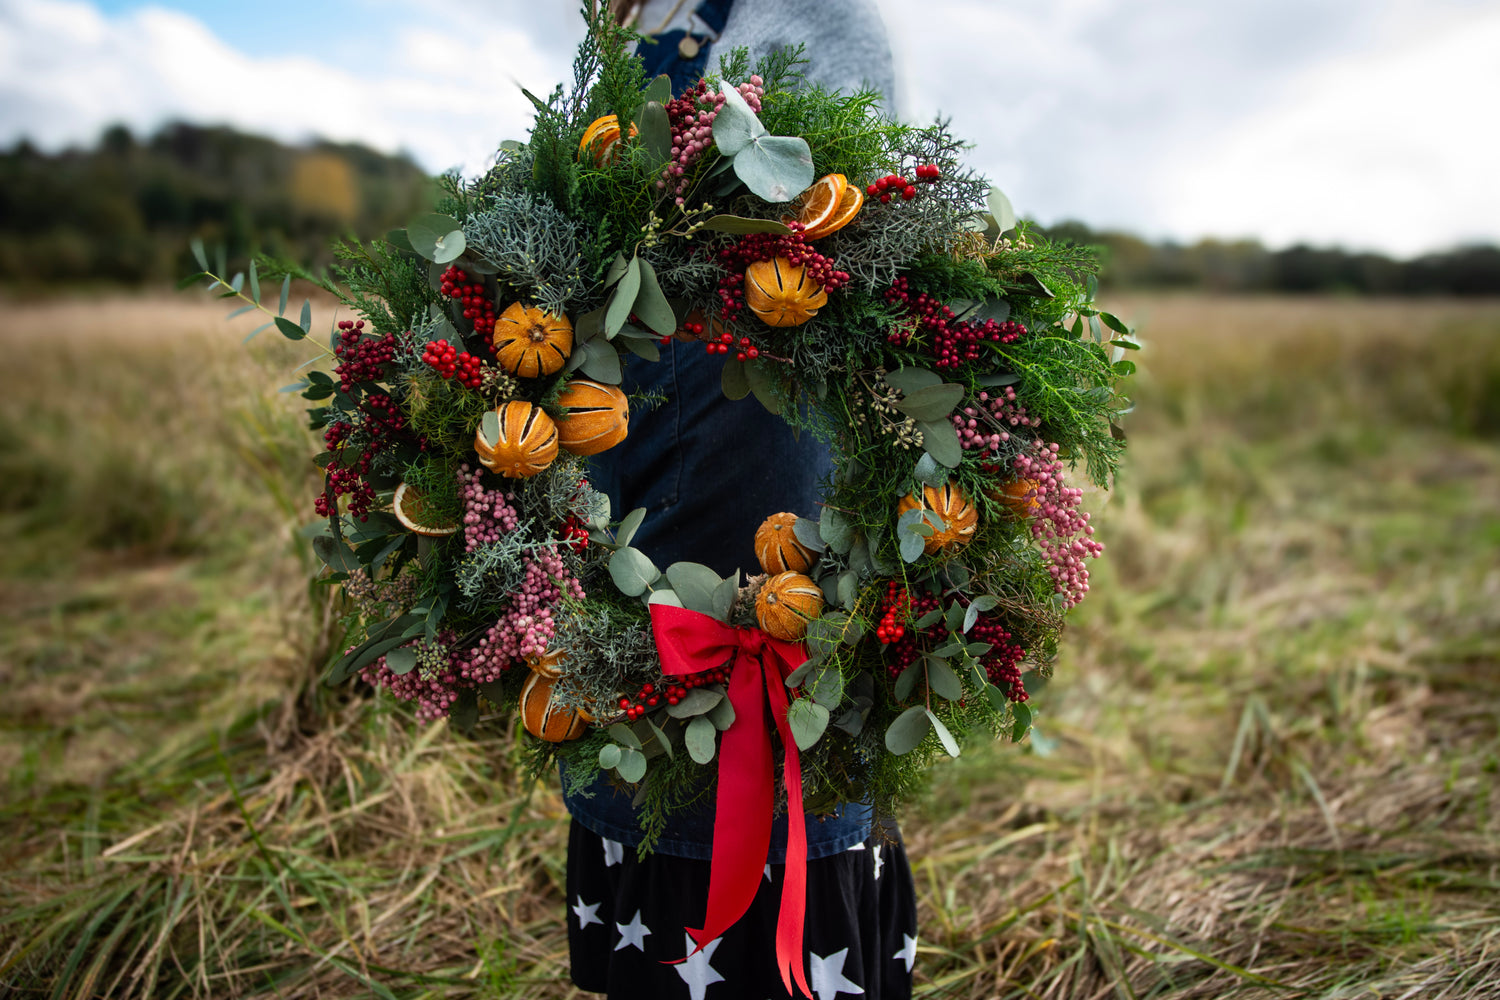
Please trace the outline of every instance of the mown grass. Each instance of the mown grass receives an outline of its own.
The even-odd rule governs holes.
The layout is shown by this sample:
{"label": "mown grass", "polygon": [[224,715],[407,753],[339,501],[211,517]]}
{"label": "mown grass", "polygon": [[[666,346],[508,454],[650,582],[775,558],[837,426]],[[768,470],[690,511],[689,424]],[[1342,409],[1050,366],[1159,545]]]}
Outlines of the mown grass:
{"label": "mown grass", "polygon": [[[1038,698],[1038,734],[1027,747],[978,747],[936,773],[931,799],[902,819],[922,900],[917,994],[932,997],[1500,997],[1500,810],[1495,801],[1500,739],[1500,305],[1153,298],[1112,303],[1144,329],[1129,461],[1115,495],[1095,498],[1106,551],[1049,689]],[[0,612],[0,763],[8,777],[0,802],[0,991],[19,996],[569,996],[561,884],[566,816],[555,792],[519,777],[510,732],[463,742],[381,705],[319,691],[308,682],[333,636],[293,528],[313,491],[295,400],[276,396],[296,349],[270,342],[246,353],[212,311],[173,300],[6,307],[7,388],[0,403],[0,520],[6,527]]]}

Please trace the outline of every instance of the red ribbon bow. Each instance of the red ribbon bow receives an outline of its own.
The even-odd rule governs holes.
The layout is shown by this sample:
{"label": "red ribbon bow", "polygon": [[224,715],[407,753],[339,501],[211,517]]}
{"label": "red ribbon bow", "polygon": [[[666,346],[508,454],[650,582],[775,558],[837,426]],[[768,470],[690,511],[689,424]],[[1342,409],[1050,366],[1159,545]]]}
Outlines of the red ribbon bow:
{"label": "red ribbon bow", "polygon": [[770,846],[774,790],[772,748],[765,713],[768,697],[774,722],[784,748],[784,775],[787,794],[788,830],[785,870],[777,927],[776,956],[783,983],[789,994],[793,979],[807,997],[813,996],[802,971],[807,849],[799,756],[788,722],[785,677],[807,660],[803,646],[771,638],[758,629],[736,629],[702,613],[657,603],[650,608],[655,639],[665,675],[684,675],[712,669],[735,656],[727,692],[736,717],[722,738],[707,912],[703,929],[687,929],[700,949],[720,936],[747,911],[759,887]]}

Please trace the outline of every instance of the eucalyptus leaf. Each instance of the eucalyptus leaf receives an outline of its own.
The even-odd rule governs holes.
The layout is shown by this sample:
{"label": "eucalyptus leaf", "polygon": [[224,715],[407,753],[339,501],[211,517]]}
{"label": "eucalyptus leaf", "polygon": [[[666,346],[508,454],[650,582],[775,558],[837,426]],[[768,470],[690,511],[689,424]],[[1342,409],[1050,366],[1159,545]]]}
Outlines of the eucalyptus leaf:
{"label": "eucalyptus leaf", "polygon": [[725,82],[720,85],[725,100],[715,115],[712,126],[712,131],[715,145],[721,154],[727,157],[733,157],[747,147],[753,139],[767,134],[765,127],[735,87]]}
{"label": "eucalyptus leaf", "polygon": [[746,364],[733,358],[725,360],[721,375],[721,386],[724,396],[732,401],[742,399],[750,394],[751,388],[746,373]]}
{"label": "eucalyptus leaf", "polygon": [[648,605],[661,604],[676,607],[684,607],[683,603],[672,590],[665,588],[660,588],[652,591],[647,600]]}
{"label": "eucalyptus leaf", "polygon": [[703,223],[703,229],[734,235],[744,235],[754,233],[770,233],[780,235],[790,234],[791,230],[788,226],[776,220],[748,218],[725,214],[720,214],[711,217]]}
{"label": "eucalyptus leaf", "polygon": [[639,258],[632,257],[627,265],[624,273],[611,294],[606,307],[604,330],[606,338],[613,338],[625,324],[634,308],[641,285],[641,271]]}
{"label": "eucalyptus leaf", "polygon": [[600,748],[599,755],[599,764],[601,768],[607,770],[617,767],[622,757],[622,749],[618,744],[610,743]]}
{"label": "eucalyptus leaf", "polygon": [[739,578],[739,572],[737,569],[732,576],[721,581],[714,589],[711,615],[722,622],[727,622],[738,592]]}
{"label": "eucalyptus leaf", "polygon": [[662,103],[652,100],[645,102],[636,118],[641,143],[651,156],[653,165],[658,166],[672,159],[672,140],[670,120]]}
{"label": "eucalyptus leaf", "polygon": [[932,726],[949,757],[957,758],[960,754],[960,747],[946,726],[937,715],[928,710],[924,709]]}
{"label": "eucalyptus leaf", "polygon": [[336,572],[352,573],[361,569],[362,565],[347,542],[328,536],[319,536],[313,540],[313,548],[316,555],[331,569]]}
{"label": "eucalyptus leaf", "polygon": [[621,759],[616,769],[622,779],[628,783],[638,782],[644,778],[647,767],[646,757],[641,751],[631,748],[624,748],[621,753]]}
{"label": "eucalyptus leaf", "polygon": [[574,337],[575,345],[594,339],[603,333],[605,310],[604,306],[581,314],[574,320]]}
{"label": "eucalyptus leaf", "polygon": [[284,317],[279,316],[275,318],[274,322],[279,332],[288,339],[293,340],[300,340],[305,338],[306,332],[299,325]]}
{"label": "eucalyptus leaf", "polygon": [[622,723],[614,723],[609,726],[607,731],[612,738],[626,747],[640,749],[641,742],[632,729]]}
{"label": "eucalyptus leaf", "polygon": [[[425,259],[438,263],[445,263],[457,258],[464,250],[460,223],[451,216],[440,214],[426,214],[409,224],[406,230],[407,238],[413,250]],[[452,235],[458,233],[459,250],[444,260],[439,260],[439,256],[448,253],[452,248]]]}
{"label": "eucalyptus leaf", "polygon": [[672,308],[661,289],[654,269],[648,261],[642,259],[638,261],[639,277],[639,291],[636,297],[633,311],[651,330],[663,337],[672,335],[677,329],[677,320]]}
{"label": "eucalyptus leaf", "polygon": [[924,453],[918,461],[913,471],[916,478],[923,483],[930,486],[939,487],[946,483],[949,474],[937,464],[930,454]]}
{"label": "eucalyptus leaf", "polygon": [[979,385],[987,387],[1000,387],[1008,385],[1018,384],[1021,380],[1020,375],[1013,373],[994,373],[979,376],[976,380]]}
{"label": "eucalyptus leaf", "polygon": [[815,173],[811,150],[805,139],[793,136],[766,136],[751,139],[746,146],[734,154],[734,172],[751,192],[767,202],[786,203],[796,198],[814,182]]}
{"label": "eucalyptus leaf", "polygon": [[1031,710],[1025,702],[1016,702],[1011,707],[1013,717],[1012,738],[1013,742],[1020,742],[1031,727],[1033,719]]}
{"label": "eucalyptus leaf", "polygon": [[649,362],[655,363],[660,361],[661,357],[660,348],[654,339],[622,336],[616,339],[625,346],[628,351]]}
{"label": "eucalyptus leaf", "polygon": [[385,655],[386,666],[395,674],[404,675],[410,672],[417,664],[417,651],[415,647],[404,646],[390,650]]}
{"label": "eucalyptus leaf", "polygon": [[655,739],[657,744],[666,754],[669,759],[675,759],[674,748],[666,732],[656,725],[649,716],[642,717]]}
{"label": "eucalyptus leaf", "polygon": [[642,96],[643,102],[656,102],[664,105],[672,100],[671,77],[667,74],[660,74],[652,79],[643,92]]}
{"label": "eucalyptus leaf", "polygon": [[694,562],[680,561],[667,566],[665,574],[673,590],[686,608],[707,615],[713,614],[715,592],[721,581],[717,573],[706,565]]}
{"label": "eucalyptus leaf", "polygon": [[484,441],[492,447],[499,442],[500,434],[500,424],[498,411],[488,410],[483,415],[480,425],[480,434]]}
{"label": "eucalyptus leaf", "polygon": [[628,546],[643,522],[647,512],[647,508],[635,508],[622,520],[615,534],[615,541],[618,546]]}
{"label": "eucalyptus leaf", "polygon": [[943,618],[943,612],[941,608],[936,608],[931,611],[921,616],[914,624],[914,628],[920,630],[928,628]]}
{"label": "eucalyptus leaf", "polygon": [[958,466],[962,458],[963,450],[954,427],[948,420],[918,420],[917,425],[923,435],[923,446],[926,451],[937,463],[950,469]]}
{"label": "eucalyptus leaf", "polygon": [[799,543],[815,552],[822,552],[826,546],[819,532],[819,525],[817,521],[798,516],[793,525],[793,532],[796,539]]}
{"label": "eucalyptus leaf", "polygon": [[700,686],[689,691],[674,705],[667,705],[667,714],[674,718],[683,719],[705,714],[726,697],[722,691]]}
{"label": "eucalyptus leaf", "polygon": [[982,595],[972,600],[965,613],[961,632],[967,633],[977,621],[980,614],[993,609],[998,603],[998,599],[991,595]]}
{"label": "eucalyptus leaf", "polygon": [[903,755],[918,747],[929,731],[933,717],[923,705],[917,705],[909,708],[894,720],[886,731],[885,742],[887,748],[892,754]]}
{"label": "eucalyptus leaf", "polygon": [[628,269],[631,261],[635,259],[626,257],[623,251],[619,251],[612,260],[605,276],[604,284],[606,288],[611,287],[623,277]]}
{"label": "eucalyptus leaf", "polygon": [[946,661],[929,655],[926,659],[928,685],[932,692],[949,701],[957,701],[963,697],[963,689],[961,681]]}
{"label": "eucalyptus leaf", "polygon": [[804,752],[814,746],[826,730],[829,720],[829,709],[808,698],[800,698],[795,700],[788,706],[787,721],[799,750]]}
{"label": "eucalyptus leaf", "polygon": [[923,508],[915,508],[902,513],[898,519],[897,528],[897,539],[899,551],[904,562],[911,563],[916,561],[924,554],[925,540],[919,529],[926,526]]}
{"label": "eucalyptus leaf", "polygon": [[698,716],[688,723],[684,731],[684,743],[692,760],[699,765],[711,764],[716,752],[716,727],[708,717]]}
{"label": "eucalyptus leaf", "polygon": [[581,352],[585,355],[585,359],[578,367],[587,376],[602,383],[617,385],[622,381],[623,372],[618,352],[608,341],[593,340],[585,343]]}
{"label": "eucalyptus leaf", "polygon": [[477,691],[472,688],[464,688],[459,690],[457,700],[451,706],[449,710],[449,725],[463,733],[470,733],[477,723],[479,712]]}
{"label": "eucalyptus leaf", "polygon": [[609,562],[609,571],[612,579],[618,589],[627,596],[638,596],[646,592],[650,585],[660,579],[660,572],[646,555],[640,550],[626,546],[618,549],[611,555]]}
{"label": "eucalyptus leaf", "polygon": [[289,274],[284,277],[279,293],[277,315],[279,317],[284,315],[286,310],[291,284],[291,275]]}
{"label": "eucalyptus leaf", "polygon": [[857,576],[853,571],[849,570],[842,573],[838,576],[837,591],[837,603],[842,607],[852,611],[856,602],[858,593]]}
{"label": "eucalyptus leaf", "polygon": [[829,709],[835,708],[842,701],[844,692],[844,679],[839,669],[831,664],[825,664],[811,679],[810,692],[815,702]]}
{"label": "eucalyptus leaf", "polygon": [[1017,222],[1013,206],[1007,196],[999,188],[991,187],[985,203],[994,217],[998,229],[1001,234],[1015,228]]}
{"label": "eucalyptus leaf", "polygon": [[927,369],[919,367],[902,367],[885,374],[885,381],[893,388],[908,395],[929,387],[941,384],[943,380],[939,375]]}
{"label": "eucalyptus leaf", "polygon": [[914,663],[904,669],[897,679],[894,686],[894,695],[897,701],[903,701],[910,696],[915,688],[916,683],[922,675],[922,668],[920,664]]}
{"label": "eucalyptus leaf", "polygon": [[716,705],[705,715],[719,731],[725,731],[731,727],[736,717],[732,702],[727,697]]}
{"label": "eucalyptus leaf", "polygon": [[831,506],[825,506],[820,514],[819,527],[820,536],[835,553],[847,554],[853,542],[853,531],[844,515]]}
{"label": "eucalyptus leaf", "polygon": [[753,360],[745,364],[744,371],[751,391],[757,399],[770,413],[778,415],[781,413],[781,403],[773,388],[773,383],[766,365],[758,360]]}
{"label": "eucalyptus leaf", "polygon": [[928,386],[908,394],[894,405],[899,411],[919,421],[938,421],[947,417],[963,398],[965,390],[963,386],[953,383],[943,383],[938,385]]}

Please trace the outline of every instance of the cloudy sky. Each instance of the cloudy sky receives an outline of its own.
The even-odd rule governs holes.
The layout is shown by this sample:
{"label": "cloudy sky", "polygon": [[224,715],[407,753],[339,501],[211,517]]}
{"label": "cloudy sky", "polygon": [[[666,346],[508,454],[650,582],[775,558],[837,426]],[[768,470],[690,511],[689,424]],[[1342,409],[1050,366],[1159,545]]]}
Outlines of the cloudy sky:
{"label": "cloudy sky", "polygon": [[[1275,247],[1302,240],[1409,254],[1466,241],[1500,239],[1500,0],[880,0],[901,71],[901,112],[909,118],[951,115],[958,133],[975,140],[974,160],[1026,214],[1047,223],[1069,217],[1156,237],[1253,236]],[[426,167],[479,169],[500,138],[524,138],[529,111],[516,83],[544,92],[564,76],[581,28],[573,0],[485,0],[445,6],[413,0],[155,0],[0,0],[0,145],[25,137],[48,149],[93,141],[103,125],[120,120],[145,133],[168,119],[221,122],[295,141],[315,134],[408,152]]]}

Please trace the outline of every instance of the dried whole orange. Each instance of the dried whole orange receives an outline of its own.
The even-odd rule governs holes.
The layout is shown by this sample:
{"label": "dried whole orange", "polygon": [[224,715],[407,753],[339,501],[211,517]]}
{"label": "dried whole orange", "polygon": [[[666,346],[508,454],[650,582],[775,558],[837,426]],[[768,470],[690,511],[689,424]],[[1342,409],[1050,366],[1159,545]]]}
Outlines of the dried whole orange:
{"label": "dried whole orange", "polygon": [[520,697],[519,706],[524,727],[531,735],[548,742],[561,742],[582,737],[593,718],[590,713],[578,708],[565,709],[557,705],[553,696],[554,683],[561,675],[560,661],[566,658],[566,651],[556,650],[527,660],[531,673],[524,685]]}
{"label": "dried whole orange", "polygon": [[756,614],[761,630],[772,637],[788,641],[798,640],[805,636],[808,622],[821,616],[824,600],[821,588],[809,577],[801,573],[788,571],[774,576],[763,585],[756,598]]}
{"label": "dried whole orange", "polygon": [[572,350],[573,340],[572,323],[565,317],[554,316],[537,307],[528,307],[516,302],[507,307],[495,323],[493,338],[497,361],[507,371],[523,377],[534,377],[553,374],[563,367]]}
{"label": "dried whole orange", "polygon": [[1026,478],[1017,478],[1005,482],[995,490],[988,492],[989,496],[1003,503],[1014,516],[1024,518],[1032,517],[1041,507],[1041,500],[1038,491],[1041,484],[1037,480]]}
{"label": "dried whole orange", "polygon": [[830,174],[820,179],[801,196],[797,205],[798,213],[795,217],[783,218],[783,222],[797,221],[803,225],[804,240],[809,242],[830,234],[842,228],[854,219],[862,207],[864,195],[859,186],[848,184],[843,174]]}
{"label": "dried whole orange", "polygon": [[898,502],[898,515],[921,507],[933,512],[942,518],[945,526],[925,539],[924,552],[929,555],[966,544],[972,540],[977,526],[978,512],[955,482],[949,481],[940,487],[926,486],[920,501],[912,494],[908,494]]}
{"label": "dried whole orange", "polygon": [[475,446],[481,464],[505,477],[522,478],[536,475],[552,463],[558,453],[558,434],[555,422],[539,407],[523,401],[510,401],[497,409],[498,425],[495,440],[488,440],[483,422],[476,433]]}
{"label": "dried whole orange", "polygon": [[793,530],[798,517],[794,514],[784,512],[771,515],[757,529],[754,539],[755,552],[761,567],[767,574],[778,574],[789,571],[804,573],[817,561],[817,553],[799,541]]}
{"label": "dried whole orange", "polygon": [[583,456],[598,454],[620,443],[628,435],[628,399],[619,388],[584,379],[573,379],[557,397],[557,405],[564,411],[556,420],[560,446],[571,453]]}
{"label": "dried whole orange", "polygon": [[826,290],[808,276],[805,266],[792,264],[787,257],[777,257],[772,260],[753,263],[746,269],[744,286],[746,303],[754,314],[771,326],[782,327],[801,325],[811,319],[828,300]]}
{"label": "dried whole orange", "polygon": [[[583,156],[585,152],[592,150],[596,165],[605,166],[613,162],[618,156],[617,144],[621,137],[621,129],[616,115],[609,114],[595,120],[585,130],[579,144],[579,157]],[[629,134],[633,137],[637,135],[636,126],[632,123]]]}

